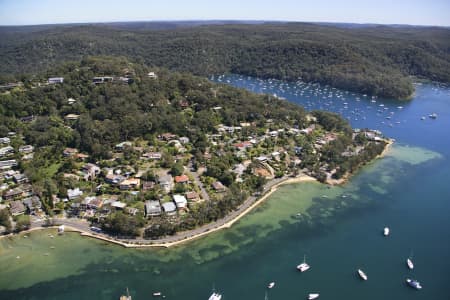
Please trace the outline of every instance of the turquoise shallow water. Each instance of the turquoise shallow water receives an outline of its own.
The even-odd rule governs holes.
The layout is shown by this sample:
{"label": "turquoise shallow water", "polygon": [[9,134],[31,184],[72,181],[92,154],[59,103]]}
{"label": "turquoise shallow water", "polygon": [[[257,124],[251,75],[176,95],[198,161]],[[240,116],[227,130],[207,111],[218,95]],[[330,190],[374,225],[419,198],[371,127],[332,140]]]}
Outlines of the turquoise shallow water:
{"label": "turquoise shallow water", "polygon": [[[328,188],[315,182],[286,186],[277,191],[270,199],[231,228],[173,249],[165,250],[130,250],[71,234],[52,238],[44,231],[0,241],[0,299],[118,299],[128,286],[133,299],[152,299],[151,293],[158,290],[167,295],[166,299],[208,299],[213,286],[223,294],[225,299],[263,299],[268,281],[276,281],[276,287],[268,292],[268,299],[306,299],[307,293],[318,291],[321,299],[448,299],[450,292],[447,282],[450,277],[450,186],[447,181],[450,176],[450,92],[449,88],[432,85],[418,86],[415,100],[408,103],[378,99],[374,102],[362,96],[341,93],[325,87],[311,87],[274,81],[263,81],[245,77],[229,76],[220,80],[256,91],[273,93],[312,108],[326,108],[350,117],[353,126],[377,128],[398,141],[388,156],[367,166],[345,186]],[[423,290],[417,292],[407,287],[404,282],[407,276],[416,278],[423,283]],[[300,274],[294,267],[302,261],[304,253],[311,267],[310,271]],[[415,265],[414,271],[407,270],[405,261],[412,251]],[[370,279],[362,283],[354,272],[361,267]],[[420,121],[420,117],[433,112],[438,112],[438,119]],[[391,227],[391,234],[387,239],[381,235],[384,226]]]}

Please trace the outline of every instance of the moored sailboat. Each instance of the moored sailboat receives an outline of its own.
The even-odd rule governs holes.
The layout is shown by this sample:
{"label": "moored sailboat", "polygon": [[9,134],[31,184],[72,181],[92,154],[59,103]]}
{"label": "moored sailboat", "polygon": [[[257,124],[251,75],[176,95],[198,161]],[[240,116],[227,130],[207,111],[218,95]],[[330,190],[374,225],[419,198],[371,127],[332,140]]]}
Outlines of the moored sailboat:
{"label": "moored sailboat", "polygon": [[304,272],[308,270],[309,268],[310,270],[310,266],[306,263],[306,256],[304,256],[304,260],[303,263],[299,264],[297,267],[298,270],[302,272]]}
{"label": "moored sailboat", "polygon": [[209,298],[208,300],[220,300],[222,299],[222,295],[218,293],[216,293],[214,292]]}

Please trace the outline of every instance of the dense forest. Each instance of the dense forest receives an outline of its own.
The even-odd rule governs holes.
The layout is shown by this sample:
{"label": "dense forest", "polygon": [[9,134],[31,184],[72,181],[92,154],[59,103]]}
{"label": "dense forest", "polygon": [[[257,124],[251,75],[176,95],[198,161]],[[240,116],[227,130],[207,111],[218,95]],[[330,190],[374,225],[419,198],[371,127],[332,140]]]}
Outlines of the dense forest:
{"label": "dense forest", "polygon": [[329,84],[335,87],[367,94],[396,98],[408,98],[413,92],[411,75],[441,82],[450,82],[450,30],[445,28],[372,26],[368,27],[340,27],[301,23],[239,24],[196,26],[156,26],[159,30],[141,23],[133,24],[76,25],[29,27],[0,27],[1,82],[11,81],[10,75],[48,69],[56,62],[80,59],[88,55],[121,55],[145,65],[192,73],[203,76],[229,72],[261,77],[294,80],[300,78],[305,81]]}
{"label": "dense forest", "polygon": [[[4,136],[10,131],[18,131],[24,135],[27,142],[36,146],[50,149],[48,154],[59,153],[67,146],[77,148],[92,154],[94,158],[106,158],[114,145],[122,141],[140,137],[152,140],[160,134],[168,132],[181,136],[187,136],[202,150],[206,132],[214,132],[217,125],[221,123],[231,126],[237,126],[241,122],[252,122],[265,124],[266,119],[274,119],[279,124],[302,125],[305,120],[305,112],[302,108],[294,104],[223,85],[217,85],[205,79],[185,73],[173,73],[163,69],[152,69],[158,73],[158,81],[147,78],[148,69],[137,64],[131,64],[126,58],[104,57],[89,57],[79,62],[66,63],[52,69],[51,73],[64,77],[64,85],[46,85],[25,90],[20,89],[0,95],[0,136]],[[121,83],[98,85],[92,84],[92,78],[100,74],[123,74],[132,73],[135,80],[132,84]],[[81,116],[73,124],[74,130],[65,126],[64,117],[69,113]],[[25,87],[36,86],[40,82],[47,82],[44,74],[26,82]],[[21,118],[34,115],[35,121],[31,123],[21,122]],[[182,104],[185,100],[189,103],[190,109],[183,109]],[[68,98],[78,99],[75,104],[67,103]],[[211,113],[213,107],[224,107],[219,111]]]}

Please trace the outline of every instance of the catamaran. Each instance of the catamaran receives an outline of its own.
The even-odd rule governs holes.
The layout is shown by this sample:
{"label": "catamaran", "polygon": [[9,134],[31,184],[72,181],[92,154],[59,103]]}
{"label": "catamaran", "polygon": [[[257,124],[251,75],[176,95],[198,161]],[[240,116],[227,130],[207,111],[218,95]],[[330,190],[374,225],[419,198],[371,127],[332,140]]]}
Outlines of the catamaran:
{"label": "catamaran", "polygon": [[129,291],[127,287],[126,291],[127,289],[127,294],[126,296],[124,295],[123,294],[120,298],[120,300],[132,300],[132,298],[129,294]]}
{"label": "catamaran", "polygon": [[319,297],[319,293],[310,293],[308,296],[308,300],[318,299],[317,298]]}
{"label": "catamaran", "polygon": [[214,292],[209,298],[208,300],[220,300],[222,299],[222,295],[218,293],[216,293]]}
{"label": "catamaran", "polygon": [[302,272],[304,272],[308,270],[309,268],[310,270],[310,266],[306,263],[306,256],[304,256],[304,260],[303,263],[299,264],[297,267],[298,270]]}
{"label": "catamaran", "polygon": [[368,278],[366,274],[360,269],[357,270],[358,274],[361,278],[362,279],[366,281]]}

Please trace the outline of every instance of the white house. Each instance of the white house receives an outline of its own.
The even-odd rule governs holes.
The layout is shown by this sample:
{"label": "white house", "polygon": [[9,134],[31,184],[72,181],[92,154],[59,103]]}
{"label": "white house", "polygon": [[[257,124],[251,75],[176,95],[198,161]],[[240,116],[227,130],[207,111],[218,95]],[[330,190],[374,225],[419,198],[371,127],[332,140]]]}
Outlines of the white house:
{"label": "white house", "polygon": [[79,197],[83,194],[83,193],[84,192],[79,189],[80,188],[77,188],[73,189],[68,189],[67,191],[67,195],[70,201],[71,200],[75,199]]}
{"label": "white house", "polygon": [[178,209],[185,209],[187,206],[187,199],[182,195],[173,195],[173,199]]}
{"label": "white house", "polygon": [[63,77],[50,77],[52,78],[48,78],[48,83],[51,84],[63,83],[64,79]]}

